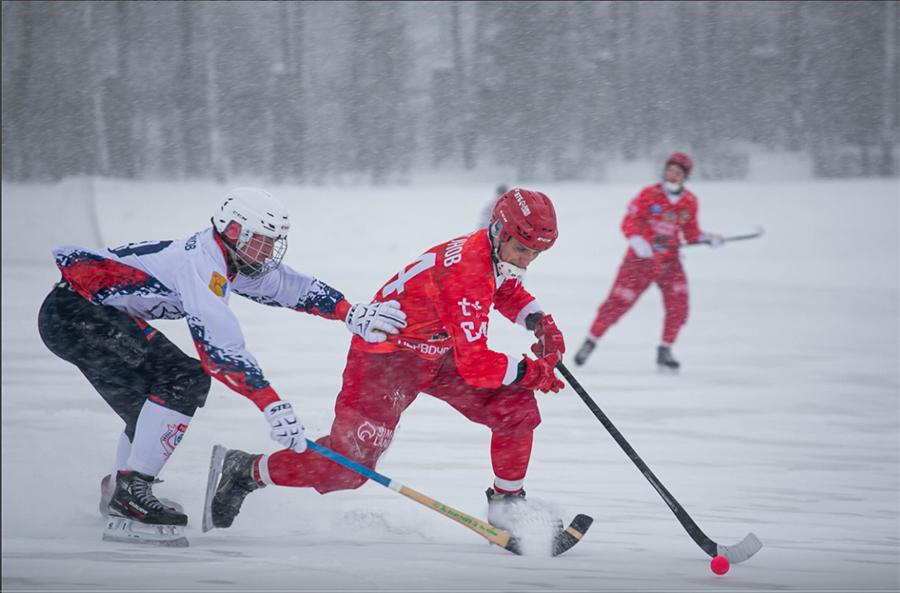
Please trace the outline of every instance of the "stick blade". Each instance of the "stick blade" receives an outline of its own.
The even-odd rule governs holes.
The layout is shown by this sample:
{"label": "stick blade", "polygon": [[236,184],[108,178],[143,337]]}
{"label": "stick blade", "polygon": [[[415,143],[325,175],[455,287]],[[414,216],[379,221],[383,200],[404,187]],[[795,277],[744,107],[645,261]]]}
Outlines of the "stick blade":
{"label": "stick blade", "polygon": [[749,533],[740,543],[731,546],[717,545],[717,555],[728,557],[729,563],[736,564],[745,561],[757,553],[762,547],[762,543],[755,534]]}
{"label": "stick blade", "polygon": [[560,531],[554,542],[552,556],[558,556],[567,551],[580,541],[593,523],[593,518],[583,514],[577,514],[567,529]]}

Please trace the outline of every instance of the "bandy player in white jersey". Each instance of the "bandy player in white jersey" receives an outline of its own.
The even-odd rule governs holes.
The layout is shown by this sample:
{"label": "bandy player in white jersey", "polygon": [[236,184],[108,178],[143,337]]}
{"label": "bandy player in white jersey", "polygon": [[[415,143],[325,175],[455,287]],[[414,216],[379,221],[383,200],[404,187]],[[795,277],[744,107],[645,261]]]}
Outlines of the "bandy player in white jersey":
{"label": "bandy player in white jersey", "polygon": [[[280,262],[287,248],[288,214],[282,203],[261,188],[237,188],[229,192],[212,217],[213,226],[180,240],[135,243],[100,251],[64,245],[53,252],[62,277],[44,301],[37,320],[42,339],[53,353],[76,366],[126,424],[119,439],[112,473],[101,482],[101,511],[109,516],[103,539],[158,542],[169,545],[187,545],[182,528],[188,520],[177,504],[163,504],[152,492],[152,484],[181,440],[197,408],[204,406],[212,376],[251,400],[270,422],[272,438],[286,448],[300,453],[306,449],[304,429],[288,402],[282,399],[266,379],[254,356],[247,350],[239,322],[228,306],[232,292],[265,305],[289,308],[331,319],[344,320],[351,332],[370,342],[381,342],[407,324],[397,301],[350,305],[341,292]],[[188,356],[146,321],[150,319],[186,319],[200,360]]]}

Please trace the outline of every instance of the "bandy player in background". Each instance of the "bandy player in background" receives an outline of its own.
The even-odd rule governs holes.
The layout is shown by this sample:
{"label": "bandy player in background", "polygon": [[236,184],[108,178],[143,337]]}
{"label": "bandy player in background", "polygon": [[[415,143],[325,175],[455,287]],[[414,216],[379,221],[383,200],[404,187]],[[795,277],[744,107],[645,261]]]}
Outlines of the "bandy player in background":
{"label": "bandy player in background", "polygon": [[[552,319],[521,284],[527,267],[558,239],[557,218],[551,200],[543,193],[514,187],[497,200],[489,227],[454,239],[426,251],[389,280],[375,295],[375,301],[397,300],[407,316],[407,326],[381,344],[369,344],[360,339],[352,339],[330,434],[316,441],[372,469],[389,445],[401,415],[421,391],[448,403],[468,419],[491,428],[490,455],[495,476],[493,486],[487,489],[489,522],[498,527],[512,529],[509,519],[525,504],[524,480],[531,455],[533,432],[541,420],[534,392],[557,392],[564,387],[553,371],[565,351],[564,338]],[[210,527],[230,527],[248,493],[266,485],[310,487],[321,493],[358,488],[366,479],[313,452],[300,453],[287,449],[266,456],[216,447],[210,465],[210,488],[207,493]],[[535,332],[538,341],[531,348],[536,357],[506,355],[489,349],[487,341],[490,308],[494,307],[511,321]]]}
{"label": "bandy player in background", "polygon": [[720,235],[701,232],[698,220],[698,204],[696,196],[683,186],[693,167],[692,159],[685,153],[677,152],[666,158],[663,182],[646,187],[630,203],[621,227],[629,245],[609,295],[601,305],[587,337],[575,356],[575,365],[583,365],[594,349],[599,338],[630,309],[651,283],[657,283],[662,293],[665,315],[661,342],[657,349],[657,364],[662,368],[676,370],[680,366],[671,353],[671,348],[688,317],[688,282],[678,254],[682,235],[687,243],[708,242],[713,248],[722,245],[724,239]]}

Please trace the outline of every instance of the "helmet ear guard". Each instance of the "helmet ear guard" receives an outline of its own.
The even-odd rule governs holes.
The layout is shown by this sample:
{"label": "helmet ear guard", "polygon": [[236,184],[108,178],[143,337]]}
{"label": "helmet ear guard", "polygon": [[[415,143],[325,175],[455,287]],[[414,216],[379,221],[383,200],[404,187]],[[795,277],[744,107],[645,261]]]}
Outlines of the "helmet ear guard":
{"label": "helmet ear guard", "polygon": [[241,237],[242,227],[237,221],[231,220],[227,225],[221,235],[232,248],[237,248]]}

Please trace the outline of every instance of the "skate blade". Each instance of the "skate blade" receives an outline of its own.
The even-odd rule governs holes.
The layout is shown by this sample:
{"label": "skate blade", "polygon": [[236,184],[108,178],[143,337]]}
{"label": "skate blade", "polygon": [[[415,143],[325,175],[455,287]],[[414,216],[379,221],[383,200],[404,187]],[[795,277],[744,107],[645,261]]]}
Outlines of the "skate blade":
{"label": "skate blade", "polygon": [[205,533],[215,528],[212,517],[212,504],[218,485],[221,475],[227,450],[224,446],[216,445],[213,448],[210,462],[202,523],[202,531]]}
{"label": "skate blade", "polygon": [[156,525],[141,523],[128,518],[111,515],[107,517],[106,526],[102,535],[104,541],[145,544],[172,547],[186,547],[190,544],[184,534],[183,526],[169,525]]}
{"label": "skate blade", "polygon": [[663,365],[657,364],[657,367],[659,374],[666,375],[679,375],[680,368],[674,368]]}

